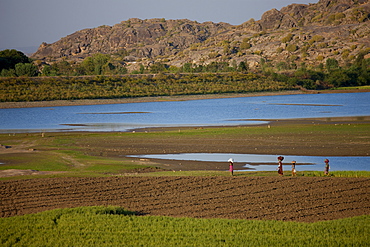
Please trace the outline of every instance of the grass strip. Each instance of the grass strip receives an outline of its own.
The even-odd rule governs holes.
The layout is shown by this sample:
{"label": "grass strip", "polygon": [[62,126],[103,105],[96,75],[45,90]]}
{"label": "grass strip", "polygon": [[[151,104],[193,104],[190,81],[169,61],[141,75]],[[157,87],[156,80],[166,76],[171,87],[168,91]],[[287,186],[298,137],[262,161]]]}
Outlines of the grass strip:
{"label": "grass strip", "polygon": [[363,216],[323,222],[307,223],[272,221],[211,219],[177,218],[158,216],[136,216],[132,213],[119,207],[107,206],[109,207],[85,207],[69,209],[58,209],[35,214],[5,218],[0,218],[0,227],[2,231],[0,238],[0,246],[368,246],[370,233],[370,216]]}

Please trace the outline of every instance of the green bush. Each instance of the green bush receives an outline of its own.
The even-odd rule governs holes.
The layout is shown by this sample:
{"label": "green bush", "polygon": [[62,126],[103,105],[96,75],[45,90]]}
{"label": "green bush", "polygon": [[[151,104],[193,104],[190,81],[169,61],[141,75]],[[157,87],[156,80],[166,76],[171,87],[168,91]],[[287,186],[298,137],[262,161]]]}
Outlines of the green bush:
{"label": "green bush", "polygon": [[283,43],[287,43],[291,41],[294,35],[291,33],[288,34],[288,35],[284,37],[281,41]]}
{"label": "green bush", "polygon": [[37,67],[34,65],[30,63],[19,63],[15,65],[15,72],[17,76],[30,76],[30,77],[38,75],[37,74]]}
{"label": "green bush", "polygon": [[294,51],[298,50],[298,46],[294,44],[289,44],[286,48],[287,51],[292,52],[296,52]]}
{"label": "green bush", "polygon": [[241,51],[242,50],[245,50],[251,48],[252,46],[249,42],[245,42],[243,41],[240,46]]}
{"label": "green bush", "polygon": [[325,40],[325,38],[323,36],[319,35],[315,35],[307,42],[311,45],[316,42],[321,42]]}

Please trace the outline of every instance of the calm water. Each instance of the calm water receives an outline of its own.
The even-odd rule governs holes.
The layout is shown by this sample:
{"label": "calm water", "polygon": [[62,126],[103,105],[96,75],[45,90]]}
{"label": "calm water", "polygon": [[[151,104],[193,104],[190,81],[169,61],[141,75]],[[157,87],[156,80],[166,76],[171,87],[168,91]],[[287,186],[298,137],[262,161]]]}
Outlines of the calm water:
{"label": "calm water", "polygon": [[0,132],[5,133],[51,131],[126,131],[138,128],[151,127],[204,126],[238,125],[263,122],[259,121],[253,121],[253,119],[279,119],[325,117],[358,116],[370,116],[370,93],[343,93],[341,94],[318,94],[250,97],[169,102],[158,102],[100,105],[27,108],[9,109],[0,109]]}
{"label": "calm water", "polygon": [[[269,155],[247,154],[240,154],[210,153],[183,153],[179,154],[168,154],[146,155],[132,155],[127,157],[145,158],[148,159],[158,159],[181,160],[207,161],[210,162],[225,162],[225,170],[228,170],[228,159],[233,157],[234,162],[245,163],[245,169],[240,171],[275,171],[277,167],[277,158],[280,155]],[[291,161],[296,161],[296,171],[323,171],[325,166],[324,159],[329,159],[330,163],[330,171],[343,171],[347,170],[356,171],[370,171],[370,156],[342,157],[300,156],[283,155],[284,157],[283,166],[284,170],[291,170]],[[259,164],[271,164],[276,163],[273,165],[261,165]]]}

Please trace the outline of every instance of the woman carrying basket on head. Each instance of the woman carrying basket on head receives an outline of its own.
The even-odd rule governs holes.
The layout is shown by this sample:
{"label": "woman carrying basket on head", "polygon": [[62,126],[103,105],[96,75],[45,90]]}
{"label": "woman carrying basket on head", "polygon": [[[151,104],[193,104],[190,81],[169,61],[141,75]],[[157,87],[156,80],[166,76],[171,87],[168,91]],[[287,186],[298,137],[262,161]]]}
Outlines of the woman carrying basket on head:
{"label": "woman carrying basket on head", "polygon": [[325,168],[324,175],[328,176],[329,175],[329,171],[330,167],[329,164],[329,160],[327,159],[324,160],[325,164]]}
{"label": "woman carrying basket on head", "polygon": [[234,171],[233,166],[234,161],[231,157],[228,161],[229,163],[229,170],[232,176],[233,176],[233,169]]}
{"label": "woman carrying basket on head", "polygon": [[283,156],[280,156],[276,159],[278,159],[278,174],[281,176],[283,176],[283,166],[282,162],[284,158]]}

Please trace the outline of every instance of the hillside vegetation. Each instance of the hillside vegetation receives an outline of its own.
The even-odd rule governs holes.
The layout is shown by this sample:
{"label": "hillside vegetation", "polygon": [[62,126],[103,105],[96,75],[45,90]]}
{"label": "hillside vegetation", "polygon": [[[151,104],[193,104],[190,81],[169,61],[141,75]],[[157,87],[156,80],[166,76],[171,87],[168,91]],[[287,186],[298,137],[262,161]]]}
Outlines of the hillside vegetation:
{"label": "hillside vegetation", "polygon": [[111,65],[125,68],[130,72],[135,70],[139,71],[141,66],[147,69],[158,62],[170,66],[180,67],[187,63],[194,65],[208,65],[214,62],[226,62],[230,66],[244,62],[250,68],[261,68],[262,64],[261,60],[284,69],[294,69],[304,63],[308,66],[316,67],[323,63],[329,58],[338,60],[339,64],[343,66],[354,61],[358,54],[369,47],[369,35],[370,3],[366,0],[321,0],[314,4],[293,4],[279,10],[273,9],[264,13],[259,21],[251,19],[240,25],[231,25],[227,23],[198,22],[185,19],[177,20],[155,19],[143,20],[135,18],[127,20],[113,26],[102,26],[95,28],[81,30],[67,36],[52,44],[42,44],[32,58],[41,62],[52,63],[56,61],[68,61],[71,65],[95,54],[109,54],[112,60]]}

